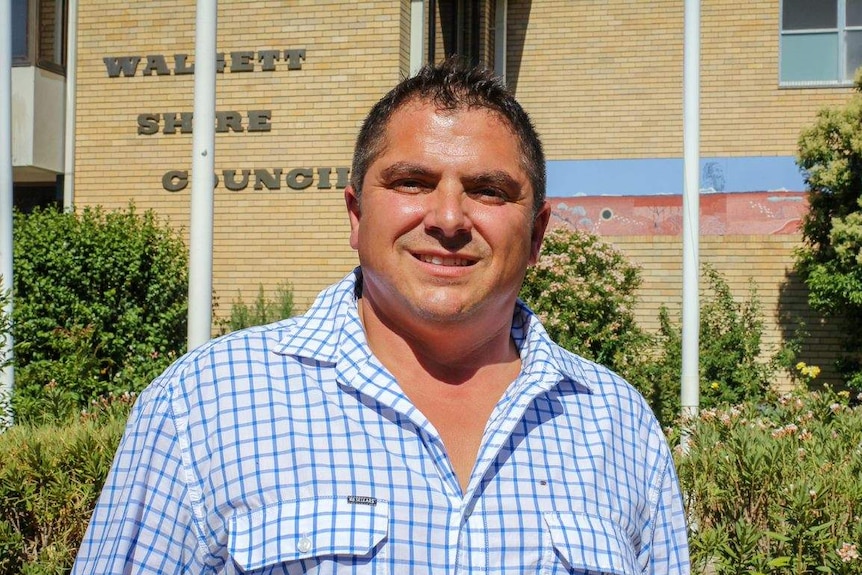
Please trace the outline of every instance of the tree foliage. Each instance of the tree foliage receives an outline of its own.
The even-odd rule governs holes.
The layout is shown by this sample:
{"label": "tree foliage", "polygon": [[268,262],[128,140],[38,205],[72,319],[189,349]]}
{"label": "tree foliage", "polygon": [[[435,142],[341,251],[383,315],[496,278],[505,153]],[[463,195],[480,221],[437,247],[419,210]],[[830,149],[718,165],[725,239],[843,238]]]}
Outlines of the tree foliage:
{"label": "tree foliage", "polygon": [[809,289],[809,303],[817,310],[844,320],[848,355],[845,371],[852,385],[862,388],[862,372],[859,360],[862,355],[862,253],[862,120],[862,76],[857,76],[855,93],[844,106],[821,110],[814,125],[804,131],[799,138],[798,163],[804,171],[809,191],[809,210],[803,220],[802,231],[805,245],[797,252],[796,268]]}

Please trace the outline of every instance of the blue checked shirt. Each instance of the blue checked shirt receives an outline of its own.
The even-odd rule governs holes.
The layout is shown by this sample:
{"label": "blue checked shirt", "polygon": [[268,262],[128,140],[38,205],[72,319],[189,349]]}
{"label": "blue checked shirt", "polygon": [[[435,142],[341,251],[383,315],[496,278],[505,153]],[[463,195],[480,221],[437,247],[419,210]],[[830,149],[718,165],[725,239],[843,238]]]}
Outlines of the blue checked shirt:
{"label": "blue checked shirt", "polygon": [[139,397],[77,559],[74,574],[262,573],[383,574],[672,574],[689,572],[685,519],[672,459],[659,426],[641,396],[617,376],[554,345],[533,314],[521,303],[515,308],[512,335],[522,358],[522,371],[503,396],[488,421],[468,488],[463,494],[438,432],[408,400],[393,377],[370,352],[357,312],[357,271],[323,292],[305,316],[229,334],[190,353],[167,370]]}

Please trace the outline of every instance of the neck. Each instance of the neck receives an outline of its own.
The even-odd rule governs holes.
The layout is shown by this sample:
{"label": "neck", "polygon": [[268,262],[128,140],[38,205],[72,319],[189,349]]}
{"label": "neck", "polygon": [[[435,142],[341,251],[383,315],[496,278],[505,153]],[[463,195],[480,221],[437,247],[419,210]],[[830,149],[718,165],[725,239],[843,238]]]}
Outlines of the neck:
{"label": "neck", "polygon": [[520,362],[519,354],[511,337],[511,312],[504,318],[493,318],[497,324],[491,325],[473,319],[458,323],[443,323],[423,322],[419,325],[396,325],[388,320],[370,299],[363,297],[358,301],[359,311],[369,345],[373,353],[397,377],[404,376],[428,378],[450,385],[461,385],[474,380],[483,372]]}

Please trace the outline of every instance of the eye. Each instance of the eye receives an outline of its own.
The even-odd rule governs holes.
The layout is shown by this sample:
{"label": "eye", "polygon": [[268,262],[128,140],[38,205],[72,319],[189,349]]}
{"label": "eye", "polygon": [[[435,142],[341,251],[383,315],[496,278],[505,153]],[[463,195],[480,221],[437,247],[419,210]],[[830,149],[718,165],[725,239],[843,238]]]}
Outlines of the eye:
{"label": "eye", "polygon": [[419,193],[427,189],[428,185],[424,182],[418,179],[410,178],[404,178],[396,181],[391,184],[391,188],[399,192],[406,193]]}
{"label": "eye", "polygon": [[508,199],[508,195],[504,190],[493,187],[481,187],[475,189],[470,192],[470,195],[479,200],[487,203],[500,204],[505,203]]}

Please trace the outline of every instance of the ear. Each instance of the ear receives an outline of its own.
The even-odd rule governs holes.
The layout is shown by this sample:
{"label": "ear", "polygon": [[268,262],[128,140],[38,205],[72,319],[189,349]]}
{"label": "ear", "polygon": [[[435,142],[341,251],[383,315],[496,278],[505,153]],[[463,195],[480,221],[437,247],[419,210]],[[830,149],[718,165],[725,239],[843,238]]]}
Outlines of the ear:
{"label": "ear", "polygon": [[344,196],[350,222],[351,231],[350,234],[350,246],[354,249],[358,249],[359,239],[359,225],[361,217],[360,202],[355,190],[352,185],[348,185],[344,191]]}
{"label": "ear", "polygon": [[540,250],[544,235],[550,220],[551,208],[549,202],[545,201],[539,211],[536,215],[533,224],[533,228],[531,238],[531,247],[529,265],[535,264],[538,260]]}

